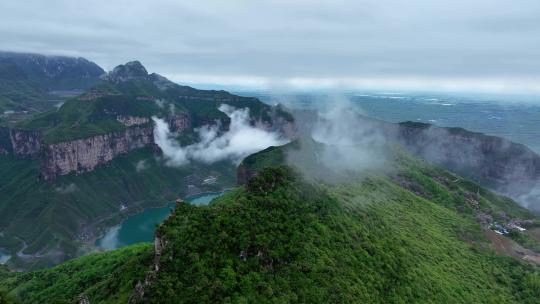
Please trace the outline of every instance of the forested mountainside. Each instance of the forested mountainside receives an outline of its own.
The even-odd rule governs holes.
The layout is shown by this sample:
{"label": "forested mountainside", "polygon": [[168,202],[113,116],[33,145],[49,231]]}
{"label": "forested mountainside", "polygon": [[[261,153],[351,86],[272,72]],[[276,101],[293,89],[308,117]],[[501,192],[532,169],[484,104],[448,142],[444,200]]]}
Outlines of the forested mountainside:
{"label": "forested mountainside", "polygon": [[[239,108],[248,108],[251,122],[269,130],[284,131],[292,128],[293,118],[278,107],[272,107],[252,98],[241,97],[222,91],[205,91],[175,84],[156,74],[149,74],[139,62],[130,62],[115,69],[102,78],[101,82],[79,95],[66,101],[61,107],[0,129],[0,231],[0,247],[11,255],[9,266],[15,268],[32,269],[52,265],[82,254],[105,229],[118,223],[124,218],[147,207],[158,206],[194,191],[215,191],[234,185],[234,165],[224,161],[212,164],[194,162],[177,169],[168,166],[154,140],[153,116],[164,119],[182,144],[189,144],[198,140],[195,129],[208,124],[219,125],[222,133],[229,127],[230,118],[217,108],[223,103]],[[210,176],[217,178],[215,184],[209,185],[202,181]]]}
{"label": "forested mountainside", "polygon": [[4,60],[0,59],[0,105],[2,112],[11,110],[12,111],[25,109],[25,101],[36,101],[47,93],[47,92],[36,83],[29,80],[27,76],[22,69],[10,60]]}
{"label": "forested mountainside", "polygon": [[[373,171],[360,174],[337,172],[333,182],[324,181],[326,169],[317,162],[317,150],[325,147],[309,139],[279,147],[273,147],[245,158],[238,172],[252,172],[245,184],[204,206],[180,203],[169,218],[157,229],[153,251],[147,246],[132,246],[119,250],[82,257],[53,268],[29,273],[3,272],[0,286],[8,297],[26,303],[88,301],[92,303],[207,303],[223,302],[362,303],[442,302],[447,303],[538,303],[540,285],[537,241],[516,229],[511,232],[530,239],[526,242],[515,236],[520,244],[493,231],[495,222],[505,225],[516,222],[532,232],[540,223],[536,216],[509,199],[496,195],[472,182],[415,158],[398,147],[393,152],[396,171],[384,173]],[[287,162],[289,151],[306,153],[305,163],[296,165]],[[512,254],[496,245],[503,241],[513,244],[521,252]],[[318,176],[302,176],[306,165],[323,174]]]}

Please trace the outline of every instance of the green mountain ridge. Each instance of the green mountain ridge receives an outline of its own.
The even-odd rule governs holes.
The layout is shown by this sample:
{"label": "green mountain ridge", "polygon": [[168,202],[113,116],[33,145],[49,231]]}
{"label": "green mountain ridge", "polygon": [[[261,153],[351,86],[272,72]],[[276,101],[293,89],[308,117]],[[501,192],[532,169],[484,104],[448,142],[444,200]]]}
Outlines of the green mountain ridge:
{"label": "green mountain ridge", "polygon": [[62,90],[85,89],[99,82],[99,77],[105,73],[103,69],[96,64],[84,58],[79,58],[63,56],[48,56],[37,54],[33,54],[9,52],[0,51],[0,60],[8,60],[18,66],[27,79],[37,84],[46,91]]}
{"label": "green mountain ridge", "polygon": [[[390,174],[371,171],[358,175],[347,173],[347,179],[334,184],[299,175],[296,169],[283,166],[283,155],[302,146],[302,142],[294,142],[284,147],[273,147],[246,158],[238,170],[253,172],[246,184],[214,200],[209,206],[178,205],[174,212],[157,230],[154,254],[148,253],[149,247],[136,245],[119,250],[82,257],[53,268],[26,274],[3,272],[0,284],[5,293],[26,303],[45,302],[70,302],[83,298],[93,303],[152,303],[246,303],[251,302],[276,303],[537,303],[540,296],[540,274],[536,265],[498,254],[485,234],[491,230],[477,219],[478,212],[493,214],[495,221],[504,221],[501,211],[508,218],[527,221],[526,229],[533,229],[540,223],[536,216],[507,198],[496,195],[469,181],[415,158],[398,148],[393,149],[396,170]],[[120,260],[122,275],[107,274],[107,270]],[[321,145],[308,142],[307,154],[312,153]],[[69,273],[77,274],[70,279]]]}
{"label": "green mountain ridge", "polygon": [[153,116],[164,117],[184,114],[190,117],[192,127],[196,128],[220,120],[223,126],[228,126],[229,118],[222,112],[218,110],[218,106],[225,103],[237,108],[249,108],[253,121],[259,121],[272,125],[274,117],[281,117],[287,121],[293,121],[292,116],[279,108],[274,108],[254,98],[237,96],[225,91],[199,90],[191,87],[178,85],[157,74],[149,74],[139,61],[133,61],[117,67],[105,77],[102,82],[94,86],[79,96],[66,101],[59,109],[43,113],[30,120],[19,123],[14,128],[42,132],[44,143],[56,143],[123,130],[127,127],[118,121],[118,116],[132,116],[149,118]]}

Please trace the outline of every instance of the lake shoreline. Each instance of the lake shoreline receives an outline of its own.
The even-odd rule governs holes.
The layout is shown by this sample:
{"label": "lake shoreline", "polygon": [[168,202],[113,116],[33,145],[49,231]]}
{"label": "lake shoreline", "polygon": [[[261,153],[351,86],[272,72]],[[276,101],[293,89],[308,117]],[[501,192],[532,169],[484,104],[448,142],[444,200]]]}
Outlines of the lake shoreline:
{"label": "lake shoreline", "polygon": [[[128,242],[127,244],[121,243],[114,246],[104,245],[100,244],[100,241],[107,242],[119,237],[120,233],[125,233],[125,231],[121,231],[123,226],[130,220],[135,220],[139,215],[139,217],[146,212],[156,211],[153,216],[163,217],[156,225],[164,221],[171,213],[175,206],[175,202],[168,202],[159,206],[154,206],[143,208],[138,212],[130,214],[120,222],[117,225],[111,226],[104,230],[104,233],[101,233],[87,242],[86,243],[91,248],[90,252],[95,251],[102,252],[117,249],[129,245],[145,241],[140,241]],[[229,187],[216,191],[206,191],[184,197],[184,200],[195,205],[206,205],[215,198],[234,188]],[[197,203],[196,200],[205,197],[210,196],[209,202],[203,202]],[[146,224],[149,224],[143,222],[138,225],[138,229]],[[163,211],[167,213],[164,217],[159,211]],[[107,240],[108,233],[112,239]],[[140,232],[139,236],[146,231],[138,231]],[[152,234],[153,235],[155,228],[153,225]],[[170,210],[159,210],[168,208]],[[119,240],[115,240],[115,242],[120,242]],[[150,238],[147,242],[151,242]]]}

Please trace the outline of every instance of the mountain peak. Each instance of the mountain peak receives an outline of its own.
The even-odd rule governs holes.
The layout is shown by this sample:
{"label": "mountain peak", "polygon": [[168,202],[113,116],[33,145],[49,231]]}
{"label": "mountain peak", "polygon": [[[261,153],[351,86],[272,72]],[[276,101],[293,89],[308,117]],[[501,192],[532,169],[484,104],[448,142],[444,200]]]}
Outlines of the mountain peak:
{"label": "mountain peak", "polygon": [[138,61],[131,61],[124,64],[116,67],[105,77],[109,80],[115,82],[122,82],[135,79],[148,79],[148,73],[144,66]]}

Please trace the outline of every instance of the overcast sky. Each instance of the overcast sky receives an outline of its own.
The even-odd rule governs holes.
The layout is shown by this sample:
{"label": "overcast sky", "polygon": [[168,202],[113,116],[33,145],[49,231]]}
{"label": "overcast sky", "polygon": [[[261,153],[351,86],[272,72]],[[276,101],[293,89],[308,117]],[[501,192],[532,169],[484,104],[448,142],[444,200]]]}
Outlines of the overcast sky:
{"label": "overcast sky", "polygon": [[179,82],[211,83],[249,87],[352,88],[472,89],[495,91],[502,90],[540,92],[540,0],[411,0],[301,1],[259,0],[239,1],[105,0],[80,1],[71,0],[0,0],[0,49],[18,51],[82,56],[94,61],[108,71],[118,64],[138,59],[149,69]]}

